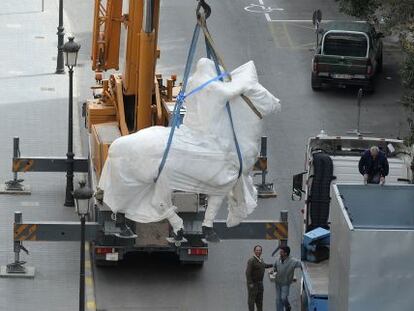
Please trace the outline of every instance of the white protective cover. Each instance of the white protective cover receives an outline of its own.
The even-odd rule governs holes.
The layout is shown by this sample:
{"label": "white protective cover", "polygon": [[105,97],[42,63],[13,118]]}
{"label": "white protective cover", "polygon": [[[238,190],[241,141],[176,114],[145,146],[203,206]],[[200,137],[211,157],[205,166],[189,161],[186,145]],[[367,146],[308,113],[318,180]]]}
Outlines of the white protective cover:
{"label": "white protective cover", "polygon": [[[165,166],[158,180],[154,183],[171,128],[156,126],[141,130],[136,133],[119,138],[112,143],[98,186],[104,190],[104,201],[114,213],[123,212],[126,217],[137,222],[155,222],[172,216],[176,211],[171,202],[171,192],[177,190],[214,195],[227,195],[228,199],[230,224],[235,225],[253,211],[257,204],[257,196],[252,179],[249,174],[258,154],[262,120],[252,111],[239,94],[247,95],[259,111],[265,115],[280,109],[279,100],[259,84],[254,63],[250,61],[231,72],[231,82],[215,81],[200,91],[188,97],[185,101],[187,112],[182,125],[176,129]],[[187,89],[190,91],[217,75],[214,64],[211,60],[203,58],[198,61],[196,70],[189,80]],[[225,107],[227,101],[230,101],[235,130],[243,157],[243,175],[238,179],[239,164],[228,114]]]}

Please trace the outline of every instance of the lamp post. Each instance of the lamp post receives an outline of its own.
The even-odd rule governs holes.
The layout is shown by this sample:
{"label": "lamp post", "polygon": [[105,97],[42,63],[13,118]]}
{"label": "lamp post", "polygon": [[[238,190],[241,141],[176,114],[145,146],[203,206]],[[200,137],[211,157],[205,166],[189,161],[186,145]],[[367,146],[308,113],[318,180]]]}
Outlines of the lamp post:
{"label": "lamp post", "polygon": [[[59,0],[59,24],[57,28],[58,32],[57,31],[58,41],[58,47],[57,45],[58,50],[57,59],[56,74],[62,74],[65,72],[64,67],[63,51],[64,37],[63,16],[63,0]],[[42,12],[43,10],[43,1],[42,3]]]}
{"label": "lamp post", "polygon": [[68,139],[67,160],[66,185],[65,206],[74,206],[74,202],[72,193],[73,191],[74,162],[73,143],[73,69],[77,63],[78,52],[80,48],[80,45],[74,41],[74,37],[69,37],[67,42],[63,45],[63,51],[65,55],[65,64],[69,70],[69,100],[68,123]]}
{"label": "lamp post", "polygon": [[90,199],[92,198],[93,192],[89,187],[85,186],[85,182],[80,182],[80,187],[75,190],[73,194],[76,204],[76,210],[80,218],[81,224],[81,234],[80,257],[80,273],[79,296],[79,311],[85,311],[85,221],[86,217],[89,213],[90,205]]}

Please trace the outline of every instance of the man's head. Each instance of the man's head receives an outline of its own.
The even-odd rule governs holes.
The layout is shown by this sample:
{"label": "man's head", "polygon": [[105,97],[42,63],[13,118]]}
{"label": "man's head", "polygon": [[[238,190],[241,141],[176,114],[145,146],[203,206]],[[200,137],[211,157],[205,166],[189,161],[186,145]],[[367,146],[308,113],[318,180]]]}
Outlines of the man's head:
{"label": "man's head", "polygon": [[262,253],[262,246],[260,245],[256,245],[254,248],[254,253],[257,257],[261,258],[260,257]]}
{"label": "man's head", "polygon": [[288,246],[283,246],[281,247],[280,248],[280,255],[281,259],[283,259],[287,258],[290,254],[290,247]]}
{"label": "man's head", "polygon": [[370,153],[371,155],[374,159],[378,156],[379,150],[380,149],[376,146],[372,146],[370,149]]}

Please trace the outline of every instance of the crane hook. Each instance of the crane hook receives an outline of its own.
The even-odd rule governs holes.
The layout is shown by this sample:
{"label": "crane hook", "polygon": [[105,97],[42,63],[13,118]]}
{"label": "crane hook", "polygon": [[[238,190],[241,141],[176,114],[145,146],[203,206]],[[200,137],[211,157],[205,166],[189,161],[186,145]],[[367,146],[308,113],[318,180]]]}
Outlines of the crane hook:
{"label": "crane hook", "polygon": [[199,18],[201,14],[200,11],[201,8],[203,8],[204,14],[206,20],[211,14],[211,7],[204,1],[206,0],[197,0],[198,2],[197,8],[196,11],[197,18]]}

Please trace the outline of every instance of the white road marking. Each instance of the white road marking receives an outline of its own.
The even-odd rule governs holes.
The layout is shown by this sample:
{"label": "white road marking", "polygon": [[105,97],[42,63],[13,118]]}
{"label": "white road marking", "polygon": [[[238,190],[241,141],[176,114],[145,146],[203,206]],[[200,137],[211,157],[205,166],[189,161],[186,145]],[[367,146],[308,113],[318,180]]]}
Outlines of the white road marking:
{"label": "white road marking", "polygon": [[274,11],[284,11],[284,9],[279,7],[275,8],[269,6],[265,6],[264,1],[265,0],[258,0],[259,4],[254,4],[252,3],[244,8],[244,10],[248,12],[255,13],[264,14],[265,18],[266,18],[267,22],[272,22],[272,20],[269,13],[273,12]]}
{"label": "white road marking", "polygon": [[6,27],[9,28],[20,28],[23,26],[20,24],[6,24]]}
{"label": "white road marking", "polygon": [[257,4],[250,4],[244,8],[244,10],[253,13],[257,13],[266,14],[275,11],[284,11],[284,9],[282,8],[277,8],[267,7],[263,5]]}
{"label": "white road marking", "polygon": [[25,201],[23,201],[20,203],[22,207],[38,207],[40,205],[39,202]]}
{"label": "white road marking", "polygon": [[[292,23],[312,23],[312,20],[296,19],[270,19],[269,22],[278,22],[283,23],[281,22]],[[322,22],[330,22],[333,20],[325,20]]]}
{"label": "white road marking", "polygon": [[[313,23],[313,21],[312,20],[300,19],[271,19],[267,21],[271,22],[282,23],[284,22],[287,23]],[[336,21],[334,20],[322,20],[321,24],[329,22]],[[356,21],[354,22],[362,23],[365,21]]]}

